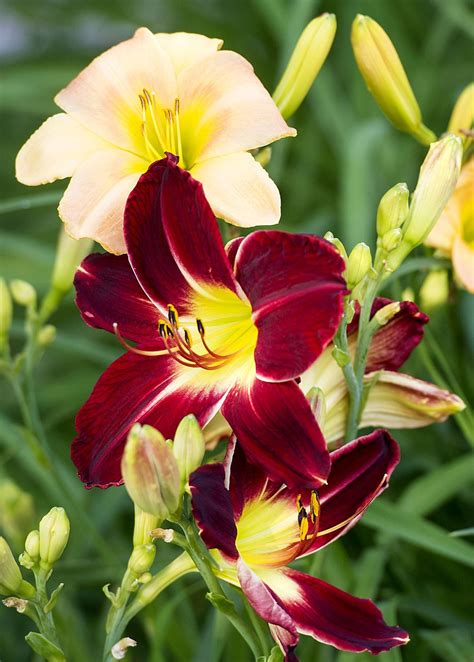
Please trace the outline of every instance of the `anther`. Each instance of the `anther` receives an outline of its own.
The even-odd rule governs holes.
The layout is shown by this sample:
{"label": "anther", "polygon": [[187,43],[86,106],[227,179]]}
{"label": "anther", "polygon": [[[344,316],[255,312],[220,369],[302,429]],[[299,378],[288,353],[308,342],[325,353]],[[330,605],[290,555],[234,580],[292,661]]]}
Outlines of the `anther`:
{"label": "anther", "polygon": [[315,524],[318,517],[319,517],[320,507],[319,499],[316,490],[312,490],[310,497],[310,517],[312,524]]}
{"label": "anther", "polygon": [[168,304],[168,318],[170,323],[174,326],[178,326],[178,314],[176,309],[172,304]]}
{"label": "anther", "polygon": [[166,325],[165,323],[160,321],[158,325],[158,329],[160,337],[164,338],[166,333]]}
{"label": "anther", "polygon": [[198,331],[201,336],[204,336],[205,332],[204,326],[201,320],[200,319],[196,319],[196,323]]}
{"label": "anther", "polygon": [[186,344],[190,349],[191,347],[191,338],[189,333],[187,329],[183,329],[184,335],[184,339]]}

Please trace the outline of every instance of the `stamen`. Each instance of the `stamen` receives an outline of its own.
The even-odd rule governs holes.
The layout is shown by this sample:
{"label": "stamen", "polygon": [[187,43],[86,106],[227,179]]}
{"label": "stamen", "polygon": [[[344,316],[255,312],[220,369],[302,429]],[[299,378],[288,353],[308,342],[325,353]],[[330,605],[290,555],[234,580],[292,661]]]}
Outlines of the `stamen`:
{"label": "stamen", "polygon": [[168,304],[168,319],[172,326],[177,327],[179,326],[179,319],[178,314],[176,309],[172,304]]}
{"label": "stamen", "polygon": [[203,337],[205,333],[205,330],[202,322],[200,319],[196,319],[196,323],[199,334]]}
{"label": "stamen", "polygon": [[179,111],[180,103],[178,97],[175,100],[175,120],[176,126],[177,148],[177,153],[180,162],[183,167],[183,160],[182,145],[180,128],[179,115]]}
{"label": "stamen", "polygon": [[166,355],[170,350],[143,350],[135,347],[129,344],[123,337],[120,332],[118,328],[118,324],[114,322],[113,325],[114,332],[118,339],[121,345],[127,350],[138,355],[147,356],[155,356]]}
{"label": "stamen", "polygon": [[190,349],[192,344],[190,335],[187,329],[185,328],[183,328],[184,338],[187,345]]}
{"label": "stamen", "polygon": [[304,506],[302,501],[301,494],[299,494],[296,502],[298,514],[298,524],[300,532],[300,540],[304,541],[308,538],[309,525],[307,512]]}
{"label": "stamen", "polygon": [[310,516],[312,524],[315,524],[319,516],[320,511],[320,507],[319,498],[316,490],[312,490],[310,497]]}

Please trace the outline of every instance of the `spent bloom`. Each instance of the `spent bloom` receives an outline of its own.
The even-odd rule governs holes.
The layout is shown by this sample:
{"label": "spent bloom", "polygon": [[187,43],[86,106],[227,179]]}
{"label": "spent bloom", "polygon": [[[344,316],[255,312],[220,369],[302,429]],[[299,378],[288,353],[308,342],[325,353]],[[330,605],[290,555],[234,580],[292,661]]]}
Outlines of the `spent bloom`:
{"label": "spent bloom", "polygon": [[171,440],[181,419],[192,412],[202,426],[220,409],[252,460],[264,464],[272,476],[291,485],[323,484],[329,470],[329,457],[324,440],[309,405],[295,380],[313,363],[332,338],[340,321],[346,288],[342,274],[345,264],[331,245],[319,237],[262,230],[234,240],[224,249],[216,220],[206,200],[202,186],[177,165],[172,156],[151,166],[128,199],[125,215],[125,234],[129,256],[91,255],[81,264],[76,276],[77,303],[85,323],[114,333],[128,351],[106,370],[76,418],[77,437],[73,443],[72,457],[85,484],[103,486],[121,483],[120,462],[127,433],[136,422],[151,425]]}
{"label": "spent bloom", "polygon": [[221,51],[222,41],[193,33],[154,34],[145,28],[139,28],[133,37],[111,48],[96,58],[65,88],[56,95],[55,102],[64,111],[51,117],[37,130],[20,150],[16,163],[17,179],[27,185],[45,184],[57,179],[72,178],[59,205],[59,214],[72,238],[93,238],[111,252],[124,253],[123,214],[127,197],[149,165],[171,152],[179,157],[180,166],[189,170],[204,186],[206,194],[216,215],[233,224],[246,226],[276,224],[280,216],[280,193],[263,168],[254,160],[249,151],[295,133],[286,123],[269,95],[246,60],[232,51]]}
{"label": "spent bloom", "polygon": [[317,490],[293,489],[271,480],[264,470],[248,463],[239,445],[230,445],[224,464],[209,464],[201,467],[190,476],[193,513],[200,528],[202,537],[216,561],[216,574],[225,581],[240,587],[259,616],[269,623],[271,632],[289,660],[296,660],[293,651],[302,633],[343,650],[355,652],[369,651],[376,654],[407,642],[409,637],[402,629],[385,624],[381,613],[371,601],[354,597],[321,580],[288,567],[294,560],[318,551],[341,536],[357,522],[370,504],[386,487],[399,458],[398,446],[387,432],[379,430],[368,436],[359,438],[331,454],[331,467],[327,484]]}

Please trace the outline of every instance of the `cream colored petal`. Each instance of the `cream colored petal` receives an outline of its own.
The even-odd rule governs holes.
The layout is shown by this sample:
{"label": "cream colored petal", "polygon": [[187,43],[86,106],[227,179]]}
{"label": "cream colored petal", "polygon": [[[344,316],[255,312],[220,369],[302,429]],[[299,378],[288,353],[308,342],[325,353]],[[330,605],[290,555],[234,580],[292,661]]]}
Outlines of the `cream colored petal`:
{"label": "cream colored petal", "polygon": [[141,27],[132,38],[111,48],[96,58],[65,88],[55,98],[55,103],[82,124],[115,145],[139,154],[143,153],[142,119],[139,95],[145,89],[155,94],[158,103],[165,107],[173,108],[176,95],[176,80],[172,64],[169,57],[149,30]]}
{"label": "cream colored petal", "polygon": [[285,136],[293,136],[297,133],[287,125],[269,94],[256,76],[251,65],[242,56],[230,51],[220,51],[186,68],[178,78],[178,89],[180,101],[180,119],[186,167],[190,167],[196,163],[213,157],[253,149],[270,143]]}
{"label": "cream colored petal", "polygon": [[251,227],[257,225],[270,225],[278,223],[280,219],[280,195],[278,189],[265,170],[255,160],[250,154],[244,152],[211,159],[198,164],[191,169],[191,173],[197,180],[202,182],[206,196],[215,214],[229,223],[242,227]]}
{"label": "cream colored petal", "polygon": [[183,69],[205,58],[221,49],[223,42],[221,39],[213,38],[209,38],[203,35],[183,32],[177,32],[175,33],[158,33],[155,35],[161,48],[166,51],[172,62],[176,75],[180,74]]}
{"label": "cream colored petal", "polygon": [[425,241],[426,245],[443,251],[447,253],[451,252],[452,245],[456,234],[458,224],[458,216],[457,203],[453,200],[450,201],[433,228]]}
{"label": "cream colored petal", "polygon": [[464,241],[463,237],[458,235],[454,241],[452,253],[452,259],[454,271],[457,279],[464,288],[471,293],[474,293],[474,245]]}
{"label": "cream colored petal", "polygon": [[32,186],[49,183],[61,179],[72,176],[78,165],[88,157],[92,152],[108,147],[108,143],[82,126],[72,118],[63,113],[48,118],[32,135],[19,151],[16,160],[16,177],[21,183]]}
{"label": "cream colored petal", "polygon": [[465,406],[459,397],[430,383],[423,381],[402,373],[387,371],[379,371],[378,376],[374,373],[365,376],[366,383],[376,377],[377,380],[370,391],[362,417],[360,427],[370,426],[383,427],[390,429],[415,428],[423,427],[430,424],[443,421],[450,415],[463,410]]}
{"label": "cream colored petal", "polygon": [[88,158],[76,171],[59,205],[59,214],[66,227],[66,231],[75,239],[86,237],[91,238],[98,242],[109,252],[120,254],[126,252],[123,236],[123,215],[127,197],[136,184],[140,174],[147,169],[148,163],[116,148],[97,152]]}

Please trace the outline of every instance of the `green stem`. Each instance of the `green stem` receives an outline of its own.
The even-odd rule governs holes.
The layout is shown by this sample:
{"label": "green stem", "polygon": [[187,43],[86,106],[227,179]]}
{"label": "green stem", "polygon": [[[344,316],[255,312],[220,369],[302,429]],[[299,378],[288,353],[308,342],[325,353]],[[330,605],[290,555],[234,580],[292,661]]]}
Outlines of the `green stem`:
{"label": "green stem", "polygon": [[61,644],[58,637],[53,617],[52,612],[45,613],[45,607],[49,600],[46,587],[47,578],[49,573],[41,568],[36,571],[34,571],[37,591],[36,594],[35,605],[41,632],[49,641],[62,650]]}

